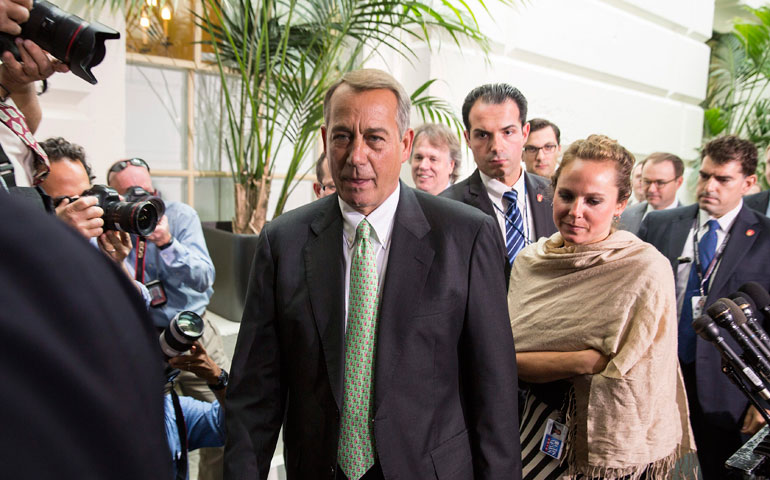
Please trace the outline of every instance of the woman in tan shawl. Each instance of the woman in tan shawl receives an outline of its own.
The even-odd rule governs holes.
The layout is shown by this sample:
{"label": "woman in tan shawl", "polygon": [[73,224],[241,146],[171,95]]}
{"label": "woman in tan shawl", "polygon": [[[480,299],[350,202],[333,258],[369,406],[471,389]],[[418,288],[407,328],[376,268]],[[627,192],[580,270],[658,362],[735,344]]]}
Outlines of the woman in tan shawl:
{"label": "woman in tan shawl", "polygon": [[[677,323],[674,281],[669,263],[656,249],[628,232],[614,230],[613,225],[625,207],[631,191],[630,176],[634,157],[615,141],[604,136],[596,135],[572,143],[552,179],[554,193],[553,216],[559,232],[523,249],[515,260],[510,282],[509,307],[520,379],[531,384],[522,420],[521,439],[525,478],[634,478],[667,479],[677,460],[692,449],[686,399],[677,360]],[[566,448],[559,462],[541,452],[548,417],[566,425]],[[565,429],[557,422],[555,435]]]}

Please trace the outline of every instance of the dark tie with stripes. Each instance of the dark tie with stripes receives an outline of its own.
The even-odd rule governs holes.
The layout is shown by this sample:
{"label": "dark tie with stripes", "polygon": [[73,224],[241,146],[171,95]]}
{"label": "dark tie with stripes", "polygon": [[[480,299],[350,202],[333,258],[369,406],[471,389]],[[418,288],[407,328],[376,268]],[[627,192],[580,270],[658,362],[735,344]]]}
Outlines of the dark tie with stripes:
{"label": "dark tie with stripes", "polygon": [[514,189],[504,193],[503,198],[509,203],[505,212],[506,218],[506,248],[508,260],[512,264],[519,251],[523,248],[525,244],[523,220],[522,214],[517,204],[517,193]]}

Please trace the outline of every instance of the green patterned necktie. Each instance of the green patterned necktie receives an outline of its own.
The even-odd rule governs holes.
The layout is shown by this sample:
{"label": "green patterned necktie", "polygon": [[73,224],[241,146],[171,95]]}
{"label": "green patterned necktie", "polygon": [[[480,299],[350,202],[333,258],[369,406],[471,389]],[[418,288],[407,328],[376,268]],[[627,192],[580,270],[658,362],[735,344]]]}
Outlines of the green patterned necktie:
{"label": "green patterned necktie", "polygon": [[340,439],[338,449],[338,463],[349,480],[358,480],[373,466],[375,455],[373,433],[369,419],[372,405],[373,372],[376,338],[378,303],[378,277],[374,251],[370,236],[370,224],[364,218],[358,225],[356,233],[356,242],[351,262],[348,313],[346,333],[345,371],[344,382],[344,399]]}

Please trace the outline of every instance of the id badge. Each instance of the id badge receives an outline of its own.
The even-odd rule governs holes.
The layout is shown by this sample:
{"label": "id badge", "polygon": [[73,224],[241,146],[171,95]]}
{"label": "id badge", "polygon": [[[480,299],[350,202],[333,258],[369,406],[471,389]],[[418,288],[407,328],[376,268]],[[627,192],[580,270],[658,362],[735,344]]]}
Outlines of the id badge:
{"label": "id badge", "polygon": [[548,419],[540,448],[541,452],[556,459],[560,459],[562,455],[567,436],[568,428],[566,425],[552,419]]}
{"label": "id badge", "polygon": [[145,284],[150,294],[151,299],[150,302],[150,306],[155,308],[159,308],[167,303],[167,298],[163,284],[160,280],[153,280]]}
{"label": "id badge", "polygon": [[703,315],[703,310],[705,303],[706,297],[700,296],[694,296],[691,298],[692,304],[692,310],[693,314],[692,319],[696,319]]}

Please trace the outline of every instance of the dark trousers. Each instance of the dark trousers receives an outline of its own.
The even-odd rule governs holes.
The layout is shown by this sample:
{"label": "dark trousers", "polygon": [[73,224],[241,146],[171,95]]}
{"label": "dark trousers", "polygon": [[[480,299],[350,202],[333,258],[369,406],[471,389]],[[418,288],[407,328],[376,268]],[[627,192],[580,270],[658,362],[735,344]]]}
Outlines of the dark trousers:
{"label": "dark trousers", "polygon": [[[361,480],[384,480],[384,478],[381,467],[378,461],[375,461],[375,463],[361,478]],[[337,465],[336,474],[335,480],[348,480],[347,476],[343,472],[339,465]]]}
{"label": "dark trousers", "polygon": [[690,420],[696,444],[700,470],[704,480],[718,480],[739,479],[743,476],[738,472],[726,468],[725,463],[728,458],[739,449],[748,438],[740,434],[740,426],[730,430],[711,425],[704,415],[697,396],[695,363],[687,365],[681,365],[684,379],[690,412]]}

